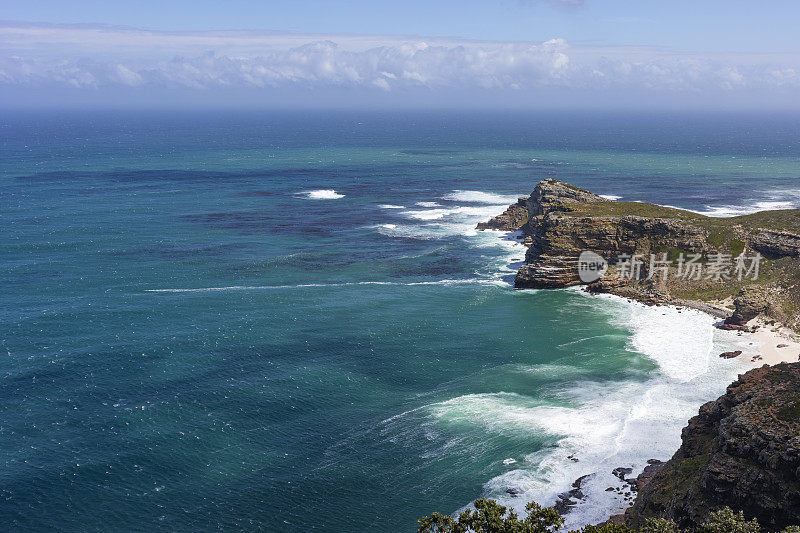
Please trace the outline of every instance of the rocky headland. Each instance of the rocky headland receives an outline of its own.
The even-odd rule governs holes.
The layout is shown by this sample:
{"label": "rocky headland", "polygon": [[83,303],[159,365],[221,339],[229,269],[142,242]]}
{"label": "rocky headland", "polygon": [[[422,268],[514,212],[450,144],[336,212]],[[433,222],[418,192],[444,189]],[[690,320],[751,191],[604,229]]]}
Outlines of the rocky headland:
{"label": "rocky headland", "polygon": [[[479,224],[477,228],[521,232],[521,240],[528,248],[525,259],[515,278],[516,288],[561,288],[584,284],[590,292],[606,292],[652,304],[670,304],[694,307],[726,319],[726,329],[749,329],[748,323],[758,316],[764,316],[796,329],[800,328],[800,209],[778,210],[727,218],[710,217],[688,211],[641,202],[612,201],[559,180],[547,179],[538,183],[529,197],[521,198],[504,212],[485,223]],[[715,258],[725,257],[732,265],[741,254],[748,259],[760,255],[757,275],[752,271],[738,277],[732,269],[722,276],[680,275],[679,259],[700,256],[696,263],[709,270]],[[608,262],[608,270],[602,279],[587,284],[579,276],[578,259],[582,251],[592,251]],[[620,275],[620,256],[634,256],[643,258],[637,278],[625,279]],[[669,264],[652,267],[651,256]]]}

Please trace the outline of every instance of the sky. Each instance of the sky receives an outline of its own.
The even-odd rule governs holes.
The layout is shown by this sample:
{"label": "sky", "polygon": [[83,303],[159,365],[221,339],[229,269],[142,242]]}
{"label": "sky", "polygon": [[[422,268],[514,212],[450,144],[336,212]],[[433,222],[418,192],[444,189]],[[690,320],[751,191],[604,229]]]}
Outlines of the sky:
{"label": "sky", "polygon": [[800,3],[794,1],[706,0],[685,1],[615,0],[387,0],[149,1],[128,2],[0,0],[0,107],[332,107],[641,108],[687,108],[800,109],[800,41],[797,37]]}

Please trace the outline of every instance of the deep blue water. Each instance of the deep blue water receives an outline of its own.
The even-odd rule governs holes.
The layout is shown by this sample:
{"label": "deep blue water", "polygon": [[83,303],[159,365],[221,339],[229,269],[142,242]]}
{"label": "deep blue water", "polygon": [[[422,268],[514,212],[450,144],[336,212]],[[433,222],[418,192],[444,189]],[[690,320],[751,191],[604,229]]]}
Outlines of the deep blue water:
{"label": "deep blue water", "polygon": [[[719,343],[737,342],[712,331],[706,319],[689,314],[668,317],[687,331],[686,349],[668,343],[652,310],[571,292],[512,291],[508,282],[525,251],[504,236],[472,230],[545,177],[558,177],[603,194],[721,214],[800,205],[800,115],[390,113],[345,111],[324,113],[5,113],[0,119],[0,267],[2,274],[0,321],[0,524],[3,529],[169,531],[261,529],[272,531],[414,531],[416,518],[433,511],[454,512],[483,494],[517,505],[532,497],[548,504],[579,475],[598,472],[598,486],[607,487],[607,465],[640,467],[649,455],[671,455],[686,419],[703,401],[716,397],[739,368],[732,362],[693,363]],[[599,494],[575,513],[588,521],[620,503]],[[525,493],[512,500],[508,487]]]}

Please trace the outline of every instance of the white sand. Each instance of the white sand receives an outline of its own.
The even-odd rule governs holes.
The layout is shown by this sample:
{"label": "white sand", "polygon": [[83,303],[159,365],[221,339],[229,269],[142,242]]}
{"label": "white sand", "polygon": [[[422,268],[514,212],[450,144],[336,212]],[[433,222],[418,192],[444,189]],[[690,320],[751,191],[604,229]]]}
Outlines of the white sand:
{"label": "white sand", "polygon": [[758,318],[752,322],[760,327],[757,331],[748,335],[758,344],[758,348],[761,354],[761,358],[754,361],[762,364],[773,365],[783,362],[796,362],[800,361],[800,337],[789,329],[778,324],[772,325],[768,325],[763,318]]}

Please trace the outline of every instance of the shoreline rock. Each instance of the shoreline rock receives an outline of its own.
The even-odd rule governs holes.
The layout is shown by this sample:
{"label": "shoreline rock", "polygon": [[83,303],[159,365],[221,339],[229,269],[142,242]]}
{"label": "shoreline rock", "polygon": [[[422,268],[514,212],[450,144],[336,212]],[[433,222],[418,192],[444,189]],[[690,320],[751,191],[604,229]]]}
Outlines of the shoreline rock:
{"label": "shoreline rock", "polygon": [[718,400],[705,404],[682,432],[682,445],[671,459],[639,481],[639,493],[633,506],[625,512],[627,525],[638,527],[647,517],[665,517],[675,520],[681,527],[688,528],[699,526],[709,513],[726,506],[743,511],[748,518],[757,518],[764,528],[775,531],[800,522],[800,363],[784,363],[771,367],[765,366],[748,372],[739,377]]}
{"label": "shoreline rock", "polygon": [[742,288],[734,300],[735,310],[732,315],[725,320],[725,325],[737,327],[747,327],[747,323],[768,310],[771,305],[768,294],[765,288],[755,285],[751,285]]}

